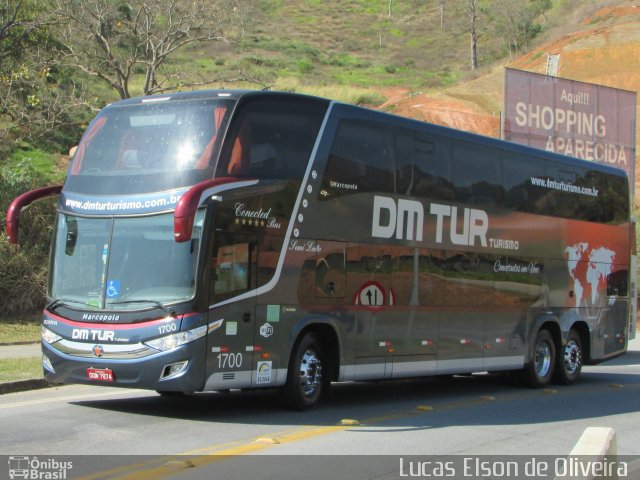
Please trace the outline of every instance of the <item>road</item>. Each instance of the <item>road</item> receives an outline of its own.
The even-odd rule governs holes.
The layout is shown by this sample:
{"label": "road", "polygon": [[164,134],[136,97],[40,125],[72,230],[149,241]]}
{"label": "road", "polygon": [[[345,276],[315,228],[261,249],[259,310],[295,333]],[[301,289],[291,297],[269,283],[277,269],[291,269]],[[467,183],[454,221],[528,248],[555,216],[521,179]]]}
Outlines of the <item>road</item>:
{"label": "road", "polygon": [[[220,457],[202,457],[199,461],[183,459],[199,455],[250,455],[251,461],[273,462],[280,455],[332,455],[331,465],[337,465],[349,455],[366,456],[370,463],[384,456],[475,455],[567,455],[587,426],[613,427],[617,433],[618,453],[624,455],[640,455],[640,445],[637,434],[640,428],[640,339],[633,340],[626,355],[598,366],[585,366],[580,382],[572,386],[554,386],[543,391],[517,387],[501,376],[479,375],[452,378],[334,385],[332,396],[316,410],[309,412],[293,412],[281,409],[277,395],[270,391],[201,394],[181,399],[162,398],[153,392],[84,386],[69,386],[0,396],[0,455],[36,455],[40,456],[93,455],[92,466],[99,471],[109,471],[115,463],[124,465],[122,473],[135,464],[144,471],[158,467],[204,473],[215,465],[218,472],[233,461],[220,462]],[[385,472],[393,479],[398,475],[395,459],[392,472]],[[153,479],[167,474],[154,470]],[[286,462],[300,462],[294,457],[286,457]],[[129,457],[132,455],[163,456],[159,457]],[[107,478],[110,474],[86,478]],[[388,478],[373,474],[365,477]]]}

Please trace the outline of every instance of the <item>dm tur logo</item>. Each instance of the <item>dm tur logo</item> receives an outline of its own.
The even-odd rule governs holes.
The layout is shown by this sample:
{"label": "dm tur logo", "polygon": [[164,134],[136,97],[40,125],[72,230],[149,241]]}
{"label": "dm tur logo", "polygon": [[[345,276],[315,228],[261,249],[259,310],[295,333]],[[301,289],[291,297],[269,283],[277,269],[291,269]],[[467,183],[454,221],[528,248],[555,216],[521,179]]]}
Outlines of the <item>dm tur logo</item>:
{"label": "dm tur logo", "polygon": [[[401,239],[423,241],[423,232],[424,212],[422,203],[414,200],[399,199],[397,202],[392,198],[380,196],[374,196],[372,231],[372,236],[382,238],[391,238],[395,235],[395,239]],[[407,220],[405,229],[405,217]],[[383,210],[385,213],[383,220]]]}
{"label": "dm tur logo", "polygon": [[[413,200],[401,199],[396,200],[390,197],[374,196],[372,224],[372,236],[380,238],[390,238],[394,237],[399,240],[410,240],[423,241],[424,209],[421,202]],[[487,247],[487,235],[489,224],[488,214],[483,210],[468,208],[461,209],[461,219],[458,212],[459,208],[455,206],[431,203],[429,214],[436,216],[436,243],[443,243],[445,232],[445,223],[448,219],[448,236],[451,243],[455,245],[475,246],[477,240],[482,247]]]}

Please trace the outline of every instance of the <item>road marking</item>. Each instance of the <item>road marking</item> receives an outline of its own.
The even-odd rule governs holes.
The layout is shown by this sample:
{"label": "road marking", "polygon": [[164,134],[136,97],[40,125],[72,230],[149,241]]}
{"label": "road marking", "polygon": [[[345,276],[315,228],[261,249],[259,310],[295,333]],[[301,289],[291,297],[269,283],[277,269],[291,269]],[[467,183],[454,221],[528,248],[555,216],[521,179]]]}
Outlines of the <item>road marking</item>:
{"label": "road marking", "polygon": [[[165,456],[145,462],[120,467],[77,478],[76,480],[116,479],[121,480],[150,480],[169,475],[176,475],[176,465],[181,465],[185,468],[195,468],[215,463],[224,460],[229,457],[243,455],[274,447],[279,444],[264,443],[256,441],[261,438],[268,437],[277,437],[280,444],[293,443],[351,428],[348,426],[337,426],[312,427],[308,426],[286,432],[281,432],[261,436],[246,443],[241,443],[220,449],[221,445],[217,445],[175,455]],[[155,463],[154,467],[134,472],[132,470],[148,467]],[[125,472],[132,472],[121,476],[113,476]]]}
{"label": "road marking", "polygon": [[[278,447],[278,445],[298,442],[359,427],[357,425],[339,425],[317,427],[307,426],[290,430],[264,434],[248,440],[219,445],[214,445],[169,456],[164,456],[148,462],[120,467],[116,469],[96,473],[76,480],[98,480],[106,478],[116,478],[120,480],[150,480],[176,474],[176,465],[182,465],[182,468],[196,468],[212,464],[226,459],[231,456],[243,455]],[[446,411],[475,407],[488,404],[484,397],[474,397],[439,404],[435,403],[431,410],[426,410],[416,408],[360,420],[360,427],[373,425],[401,419]],[[512,394],[503,393],[494,401],[498,403],[535,397],[536,393],[544,394],[541,390],[516,391]],[[563,394],[576,394],[586,390],[594,392],[610,389],[609,385],[600,385],[581,388],[570,387],[557,392]],[[258,442],[263,438],[277,438],[280,443]],[[640,387],[640,384],[632,384],[633,387]],[[114,476],[119,473],[126,473],[122,476]]]}
{"label": "road marking", "polygon": [[[328,425],[319,427],[315,426],[305,426],[261,435],[257,437],[220,444],[211,445],[182,453],[165,455],[143,462],[125,465],[83,476],[78,480],[98,480],[107,478],[125,480],[144,480],[176,475],[178,469],[195,468],[212,464],[231,457],[262,451],[271,448],[278,448],[278,444],[289,444],[360,427],[352,425]],[[429,409],[418,407],[360,420],[362,426],[369,426],[410,417],[414,417],[428,414],[433,415],[441,412],[487,405],[487,399],[475,397],[440,403],[435,402]],[[125,390],[121,392],[114,392],[74,395],[0,405],[0,408],[6,408],[62,401],[67,401],[116,395],[122,395],[145,391]],[[540,390],[517,390],[510,394],[502,390],[495,403],[512,402],[545,394]],[[611,391],[610,384],[600,384],[596,385],[562,387],[557,393],[563,395],[574,395],[586,392],[598,392]],[[277,438],[280,443],[258,442],[263,438]],[[640,384],[623,384],[627,390],[640,388]]]}

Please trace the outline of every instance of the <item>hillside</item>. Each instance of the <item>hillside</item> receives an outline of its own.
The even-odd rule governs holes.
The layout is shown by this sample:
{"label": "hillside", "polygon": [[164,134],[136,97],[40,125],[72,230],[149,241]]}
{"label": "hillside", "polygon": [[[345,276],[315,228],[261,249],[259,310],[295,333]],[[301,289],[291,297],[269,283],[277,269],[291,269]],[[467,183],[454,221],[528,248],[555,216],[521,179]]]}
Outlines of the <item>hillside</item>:
{"label": "hillside", "polygon": [[[545,73],[547,53],[560,53],[559,77],[572,79],[640,92],[640,10],[640,6],[631,6],[626,2],[622,5],[604,7],[582,19],[574,32],[562,35],[543,44],[521,57],[496,67],[491,71],[469,82],[462,82],[440,92],[412,96],[407,89],[390,89],[386,91],[390,99],[383,107],[398,114],[495,137],[499,136],[500,127],[499,112],[502,108],[504,85],[504,66],[540,73]],[[638,170],[640,166],[636,159],[636,191],[640,191]],[[640,130],[636,122],[636,138],[640,138]]]}

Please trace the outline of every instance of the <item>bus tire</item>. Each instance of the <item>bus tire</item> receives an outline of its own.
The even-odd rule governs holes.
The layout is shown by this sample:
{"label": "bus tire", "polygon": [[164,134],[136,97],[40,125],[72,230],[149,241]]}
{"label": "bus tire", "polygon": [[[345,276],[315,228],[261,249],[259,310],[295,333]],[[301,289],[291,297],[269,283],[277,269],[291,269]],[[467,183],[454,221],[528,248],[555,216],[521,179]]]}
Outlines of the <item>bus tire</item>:
{"label": "bus tire", "polygon": [[555,381],[560,384],[569,385],[573,383],[579,378],[583,363],[583,357],[582,340],[578,332],[572,329],[569,333],[565,344],[559,348],[556,362]]}
{"label": "bus tire", "polygon": [[522,378],[525,384],[534,388],[540,388],[549,384],[553,375],[556,357],[555,350],[555,343],[552,335],[547,329],[540,329],[536,335],[530,358],[522,373]]}
{"label": "bus tire", "polygon": [[322,395],[324,382],[322,376],[323,354],[321,344],[316,334],[310,332],[304,335],[297,343],[289,363],[287,379],[282,391],[284,400],[288,407],[297,410],[308,410],[316,407]]}

